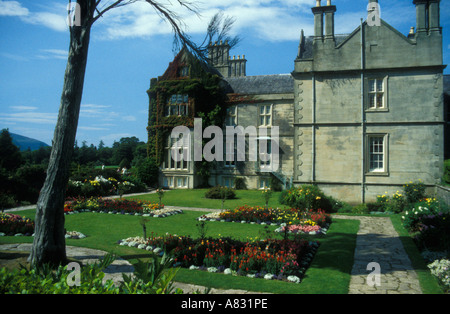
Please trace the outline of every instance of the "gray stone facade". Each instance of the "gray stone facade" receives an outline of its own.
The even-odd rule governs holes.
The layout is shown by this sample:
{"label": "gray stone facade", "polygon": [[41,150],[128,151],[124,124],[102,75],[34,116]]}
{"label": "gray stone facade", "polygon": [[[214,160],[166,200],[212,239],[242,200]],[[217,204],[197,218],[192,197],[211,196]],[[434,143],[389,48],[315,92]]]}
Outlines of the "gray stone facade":
{"label": "gray stone facade", "polygon": [[314,7],[312,11],[315,16],[315,35],[307,39],[302,35],[294,72],[295,116],[295,149],[294,184],[313,183],[319,185],[325,193],[350,202],[363,202],[374,201],[377,195],[396,192],[407,182],[421,180],[431,188],[441,180],[444,154],[444,136],[442,30],[439,26],[439,1],[414,1],[417,11],[417,29],[406,36],[400,33],[381,19],[379,26],[364,22],[350,34],[345,36],[333,34],[333,24],[336,7],[331,5]]}
{"label": "gray stone facade", "polygon": [[[312,10],[315,23],[313,36],[305,37],[302,30],[297,57],[294,62],[293,73],[283,75],[246,76],[247,61],[245,57],[231,58],[228,44],[222,42],[209,45],[210,65],[222,78],[224,91],[232,101],[228,103],[234,125],[246,126],[261,126],[261,107],[270,108],[270,126],[279,126],[280,166],[276,173],[261,173],[257,162],[216,163],[208,184],[233,186],[234,178],[244,177],[248,188],[263,188],[271,179],[280,182],[283,187],[305,184],[316,184],[327,194],[344,201],[355,203],[375,201],[377,195],[397,192],[407,182],[421,180],[431,189],[441,181],[444,156],[444,151],[448,150],[448,94],[444,94],[444,82],[448,90],[448,77],[443,76],[442,31],[439,22],[439,0],[414,0],[412,4],[416,6],[416,28],[405,36],[381,19],[378,24],[368,19],[348,35],[334,35],[334,18],[338,8],[329,1],[323,7],[320,0]],[[193,166],[189,164],[187,188],[195,188],[197,180]],[[373,16],[378,1],[370,0],[368,16]],[[164,186],[164,175],[176,176],[179,171],[163,172],[161,182]]]}

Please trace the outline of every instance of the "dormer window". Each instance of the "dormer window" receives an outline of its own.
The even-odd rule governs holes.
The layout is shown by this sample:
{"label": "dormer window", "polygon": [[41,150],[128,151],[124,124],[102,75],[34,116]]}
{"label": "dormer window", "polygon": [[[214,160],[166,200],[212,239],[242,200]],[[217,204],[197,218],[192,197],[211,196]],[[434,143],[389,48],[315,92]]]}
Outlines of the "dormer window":
{"label": "dormer window", "polygon": [[183,66],[182,68],[181,66],[180,73],[180,77],[188,77],[190,72],[190,67],[188,66]]}

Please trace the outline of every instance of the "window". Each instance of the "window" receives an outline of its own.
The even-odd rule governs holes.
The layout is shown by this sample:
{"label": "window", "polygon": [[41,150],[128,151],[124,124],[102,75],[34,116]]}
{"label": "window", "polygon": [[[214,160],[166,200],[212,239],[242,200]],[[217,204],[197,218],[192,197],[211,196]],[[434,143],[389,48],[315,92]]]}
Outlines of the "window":
{"label": "window", "polygon": [[228,108],[227,108],[226,112],[227,112],[225,124],[227,126],[236,126],[237,124],[237,106],[232,106]]}
{"label": "window", "polygon": [[163,178],[163,186],[166,188],[188,188],[188,177],[177,177],[169,176]]}
{"label": "window", "polygon": [[[178,139],[174,139],[169,136],[168,136],[165,142],[164,153],[164,168],[166,169],[183,170],[188,170],[188,162],[187,160],[183,158],[183,160],[175,161],[172,157],[172,147],[174,143],[178,141]],[[182,156],[184,151],[188,153],[188,147],[181,147],[176,149],[180,150],[178,152],[180,156]]]}
{"label": "window", "polygon": [[180,77],[187,77],[189,76],[189,72],[190,70],[189,66],[183,66],[182,68],[181,66],[180,73]]}
{"label": "window", "polygon": [[260,105],[259,108],[259,122],[260,126],[271,126],[272,122],[272,105]]}
{"label": "window", "polygon": [[186,177],[175,177],[176,181],[176,187],[179,188],[187,188],[188,186],[188,178]]}
{"label": "window", "polygon": [[237,139],[235,135],[233,143],[227,142],[225,137],[224,142],[224,147],[225,145],[224,152],[225,152],[224,165],[226,167],[234,167],[236,166],[237,154]]}
{"label": "window", "polygon": [[388,80],[386,76],[385,78],[370,78],[366,80],[366,93],[367,101],[366,108],[372,111],[381,110],[385,110],[388,108],[387,103],[387,84]]}
{"label": "window", "polygon": [[266,147],[263,147],[258,150],[258,154],[259,158],[260,168],[266,168],[270,167],[271,163],[271,159],[272,157],[271,155],[272,143],[270,138],[259,138],[258,145],[263,145]]}
{"label": "window", "polygon": [[368,154],[367,159],[368,165],[368,169],[367,169],[369,173],[387,173],[387,135],[381,135],[368,135],[368,139],[367,143],[368,147]]}
{"label": "window", "polygon": [[222,185],[229,188],[234,188],[234,178],[232,177],[223,177],[222,180]]}
{"label": "window", "polygon": [[165,107],[165,116],[187,116],[188,114],[188,105],[189,99],[188,95],[184,94],[176,94],[178,95],[173,95],[169,98],[168,102]]}
{"label": "window", "polygon": [[270,179],[266,177],[261,177],[259,180],[259,189],[265,189],[270,187]]}

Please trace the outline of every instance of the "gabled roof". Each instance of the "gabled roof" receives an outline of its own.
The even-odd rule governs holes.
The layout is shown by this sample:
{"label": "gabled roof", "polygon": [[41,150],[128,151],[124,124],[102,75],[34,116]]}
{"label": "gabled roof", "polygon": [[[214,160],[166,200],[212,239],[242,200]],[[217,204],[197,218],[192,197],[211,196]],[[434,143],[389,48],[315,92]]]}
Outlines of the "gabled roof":
{"label": "gabled roof", "polygon": [[248,95],[267,94],[277,94],[294,93],[294,80],[290,74],[281,74],[279,75],[270,75],[252,76],[238,77],[224,78],[224,81],[227,83],[225,89],[226,93],[244,94]]}

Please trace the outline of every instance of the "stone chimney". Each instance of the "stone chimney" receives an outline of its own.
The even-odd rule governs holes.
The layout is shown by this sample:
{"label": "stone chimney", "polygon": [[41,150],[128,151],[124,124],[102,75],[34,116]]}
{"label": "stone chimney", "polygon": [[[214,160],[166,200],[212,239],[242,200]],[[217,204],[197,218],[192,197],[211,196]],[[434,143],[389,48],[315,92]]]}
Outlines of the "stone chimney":
{"label": "stone chimney", "polygon": [[332,5],[331,4],[331,0],[327,0],[327,5],[324,9],[325,19],[325,41],[330,40],[334,41],[334,14],[336,11],[336,6]]}
{"label": "stone chimney", "polygon": [[312,8],[312,11],[314,15],[314,42],[320,41],[321,43],[323,40],[323,28],[324,24],[323,19],[323,15],[324,11],[322,6],[321,5],[321,0],[316,0],[316,6]]}
{"label": "stone chimney", "polygon": [[413,2],[416,7],[416,30],[417,36],[421,36],[425,34],[431,34],[436,33],[441,34],[442,30],[440,26],[440,0],[414,0]]}

